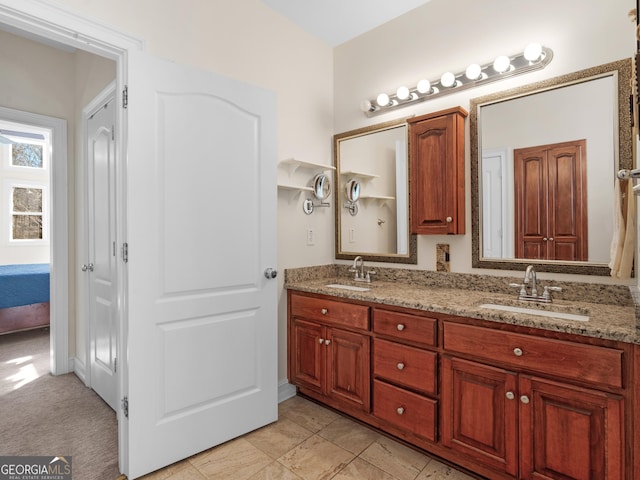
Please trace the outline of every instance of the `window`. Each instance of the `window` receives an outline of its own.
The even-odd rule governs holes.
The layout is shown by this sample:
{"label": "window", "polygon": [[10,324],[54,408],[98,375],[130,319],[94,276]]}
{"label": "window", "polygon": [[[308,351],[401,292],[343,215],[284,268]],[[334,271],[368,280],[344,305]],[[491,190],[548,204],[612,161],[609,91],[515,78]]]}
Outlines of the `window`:
{"label": "window", "polygon": [[12,204],[11,240],[41,240],[44,238],[43,233],[43,189],[32,187],[13,187],[11,196]]}
{"label": "window", "polygon": [[11,163],[13,166],[17,166],[33,168],[43,168],[43,148],[42,144],[22,143],[14,143],[11,145],[12,149],[12,154]]}

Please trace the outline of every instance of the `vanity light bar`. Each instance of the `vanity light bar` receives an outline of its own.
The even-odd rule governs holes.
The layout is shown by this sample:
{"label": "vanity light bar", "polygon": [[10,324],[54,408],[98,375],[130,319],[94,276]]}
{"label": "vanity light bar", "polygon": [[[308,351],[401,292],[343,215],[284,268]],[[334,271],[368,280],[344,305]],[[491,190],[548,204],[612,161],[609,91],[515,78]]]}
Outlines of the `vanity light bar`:
{"label": "vanity light bar", "polygon": [[536,44],[530,44],[523,52],[510,56],[499,56],[493,62],[482,65],[472,64],[464,71],[456,74],[449,72],[444,73],[439,79],[431,82],[425,79],[419,81],[415,87],[410,89],[405,86],[399,87],[395,93],[389,94],[382,93],[374,100],[364,100],[361,104],[361,109],[367,117],[370,117],[400,108],[481,85],[545,68],[551,61],[553,57],[553,51],[549,48]]}

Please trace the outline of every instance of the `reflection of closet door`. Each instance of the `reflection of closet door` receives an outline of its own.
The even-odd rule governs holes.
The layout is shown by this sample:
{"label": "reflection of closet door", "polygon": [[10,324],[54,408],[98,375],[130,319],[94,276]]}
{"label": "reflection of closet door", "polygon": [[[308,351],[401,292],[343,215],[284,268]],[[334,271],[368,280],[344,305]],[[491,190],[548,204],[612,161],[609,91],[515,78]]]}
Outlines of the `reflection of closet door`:
{"label": "reflection of closet door", "polygon": [[539,259],[571,261],[588,261],[588,246],[586,191],[586,140],[576,141],[514,150],[514,174],[516,241],[516,258]]}

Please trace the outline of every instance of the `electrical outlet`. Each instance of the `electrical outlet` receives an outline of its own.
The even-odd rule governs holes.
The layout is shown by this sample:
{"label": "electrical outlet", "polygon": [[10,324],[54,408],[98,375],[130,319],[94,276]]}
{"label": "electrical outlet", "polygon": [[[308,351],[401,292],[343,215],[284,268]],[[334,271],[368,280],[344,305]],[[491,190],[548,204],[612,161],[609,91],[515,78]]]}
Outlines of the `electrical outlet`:
{"label": "electrical outlet", "polygon": [[307,244],[308,246],[312,246],[315,245],[315,234],[313,229],[311,228],[307,228]]}

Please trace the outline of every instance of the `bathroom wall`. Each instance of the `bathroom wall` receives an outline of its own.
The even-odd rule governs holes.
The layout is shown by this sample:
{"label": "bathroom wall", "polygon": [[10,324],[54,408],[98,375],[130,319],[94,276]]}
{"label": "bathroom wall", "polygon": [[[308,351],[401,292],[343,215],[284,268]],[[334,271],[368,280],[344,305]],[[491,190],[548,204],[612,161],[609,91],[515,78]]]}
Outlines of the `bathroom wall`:
{"label": "bathroom wall", "polygon": [[[353,40],[337,47],[334,52],[334,120],[336,133],[411,115],[418,115],[460,105],[469,110],[469,99],[572,72],[593,66],[634,56],[634,25],[627,13],[636,6],[634,0],[587,0],[579,2],[559,2],[555,0],[541,0],[534,2],[515,2],[511,0],[455,0],[433,0],[428,3]],[[468,64],[475,62],[482,64],[490,62],[499,54],[513,54],[523,50],[526,45],[535,41],[549,47],[554,51],[554,59],[544,70],[454,94],[367,119],[359,109],[361,100],[374,98],[381,92],[391,93],[402,84],[412,86],[421,78],[436,79],[445,71],[463,71]],[[435,270],[436,243],[450,243],[452,271],[491,274],[514,274],[497,270],[472,269],[471,253],[470,161],[467,118],[466,172],[466,234],[459,236],[420,236],[418,242],[418,265],[410,268]],[[571,276],[573,280],[605,282],[615,282],[607,277]],[[566,277],[558,274],[541,274],[541,278]]]}

